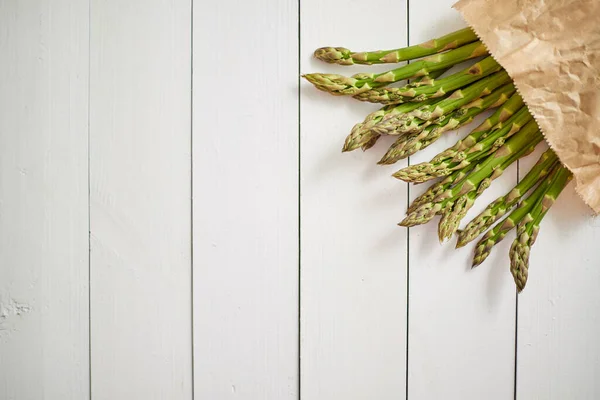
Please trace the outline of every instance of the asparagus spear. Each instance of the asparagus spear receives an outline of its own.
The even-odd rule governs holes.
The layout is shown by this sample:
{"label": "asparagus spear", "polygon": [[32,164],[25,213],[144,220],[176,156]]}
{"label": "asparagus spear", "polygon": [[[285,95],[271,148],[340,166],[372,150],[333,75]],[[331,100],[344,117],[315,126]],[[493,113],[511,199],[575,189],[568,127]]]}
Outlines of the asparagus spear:
{"label": "asparagus spear", "polygon": [[461,221],[472,206],[475,200],[482,192],[488,188],[493,180],[500,176],[507,167],[520,158],[532,152],[536,146],[542,139],[542,134],[538,131],[538,138],[522,149],[516,152],[489,176],[482,181],[477,189],[463,195],[450,202],[441,212],[442,216],[438,226],[438,234],[440,242],[450,238],[456,232]]}
{"label": "asparagus spear", "polygon": [[445,53],[436,54],[401,67],[385,72],[378,74],[369,74],[361,73],[351,77],[334,74],[330,74],[316,73],[304,75],[307,80],[312,83],[319,89],[335,95],[354,95],[378,87],[384,86],[404,79],[426,75],[434,71],[445,69],[460,62],[487,54],[487,51],[484,45],[478,41],[463,46]]}
{"label": "asparagus spear", "polygon": [[365,151],[369,149],[375,145],[380,136],[375,134],[374,134],[367,140],[364,143],[361,147],[362,150]]}
{"label": "asparagus spear", "polygon": [[462,247],[473,240],[490,227],[500,218],[504,216],[506,212],[512,209],[523,197],[528,192],[537,184],[547,176],[558,161],[556,154],[550,149],[543,153],[537,162],[527,174],[510,192],[491,203],[487,208],[471,221],[467,225],[464,230],[458,232],[457,248]]}
{"label": "asparagus spear", "polygon": [[385,114],[390,111],[390,110],[385,107],[368,115],[363,122],[355,124],[350,133],[346,138],[342,150],[342,152],[352,151],[359,148],[365,150],[373,146],[380,136],[380,135],[371,130],[372,126],[378,123]]}
{"label": "asparagus spear", "polygon": [[549,174],[527,198],[501,222],[488,231],[478,242],[475,247],[472,268],[480,265],[489,255],[493,247],[501,241],[502,241],[506,234],[516,227],[528,214],[543,197],[548,190],[555,178],[559,169],[559,165],[555,164]]}
{"label": "asparagus spear", "polygon": [[[489,108],[501,106],[514,91],[515,89],[513,84],[508,84],[498,89],[486,96],[470,103],[444,118],[439,123],[427,126],[427,122],[421,125],[426,127],[423,130],[415,129],[407,135],[400,136],[390,147],[379,162],[379,164],[392,164],[399,160],[407,157],[428,146],[439,138],[443,133],[457,128],[463,125],[470,123],[474,117]],[[371,128],[378,133],[382,132],[376,128],[382,123]]]}
{"label": "asparagus spear", "polygon": [[441,96],[479,80],[493,73],[500,71],[502,68],[490,55],[479,62],[465,69],[447,77],[438,80],[432,79],[428,85],[416,84],[412,83],[400,88],[390,88],[386,87],[373,89],[358,94],[354,96],[358,100],[376,103],[390,104],[414,101],[421,101],[427,98]]}
{"label": "asparagus spear", "polygon": [[490,94],[493,90],[506,84],[511,83],[511,79],[506,71],[502,70],[455,91],[447,98],[443,101],[434,105],[426,105],[414,111],[412,115],[423,120],[431,120],[436,119],[473,101],[485,95]]}
{"label": "asparagus spear", "polygon": [[[373,146],[381,135],[371,131],[371,128],[381,121],[387,114],[406,113],[415,109],[424,104],[432,104],[442,100],[444,97],[432,99],[419,103],[414,103],[386,106],[368,115],[363,122],[355,125],[346,139],[342,150],[343,152],[355,150],[360,147],[365,151]],[[431,81],[445,72],[445,70],[440,70],[428,75],[423,76],[416,79],[412,84],[427,84],[423,82]]]}
{"label": "asparagus spear", "polygon": [[437,163],[445,159],[450,157],[454,158],[459,153],[473,147],[479,140],[487,137],[494,131],[503,127],[507,124],[511,124],[514,120],[510,118],[524,106],[523,99],[516,93],[512,93],[514,94],[480,125],[471,131],[469,135],[463,139],[458,141],[454,146],[440,153],[432,159],[432,162]]}
{"label": "asparagus spear", "polygon": [[433,71],[427,74],[416,78],[410,81],[409,85],[413,87],[419,87],[427,85],[432,86],[437,78],[441,76],[451,68],[446,68],[448,69],[444,69]]}
{"label": "asparagus spear", "polygon": [[[478,142],[470,141],[474,144],[466,149],[461,140],[455,145],[434,157],[431,161],[413,165],[400,170],[393,174],[394,177],[409,182],[423,182],[443,176],[446,176],[454,170],[462,168],[467,165],[494,151],[504,143],[508,138],[521,129],[522,126],[532,120],[532,117],[524,105],[519,111],[506,121],[504,127],[494,130],[482,138]],[[473,135],[482,137],[485,131]],[[462,148],[459,152],[458,148]]]}
{"label": "asparagus spear", "polygon": [[[454,150],[458,151],[462,151],[469,147],[474,145],[479,139],[487,137],[492,132],[503,127],[508,123],[510,123],[509,119],[514,113],[524,106],[521,96],[514,92],[511,97],[503,104],[489,117],[469,134],[466,138],[460,141],[452,148],[441,153],[432,160],[432,162],[436,162],[438,157],[446,157],[450,151],[454,155]],[[390,164],[400,159],[402,157],[394,158],[391,154],[389,157]],[[504,99],[500,98],[498,102],[498,106],[502,103]],[[435,128],[430,128],[428,129],[432,130]]]}
{"label": "asparagus spear", "polygon": [[416,198],[407,209],[407,214],[411,213],[422,205],[430,202],[439,195],[452,187],[458,183],[474,169],[475,165],[474,163],[461,170],[458,170],[444,179],[428,188],[425,192]]}
{"label": "asparagus spear", "polygon": [[572,178],[571,172],[560,164],[555,177],[544,195],[538,201],[528,214],[520,222],[517,229],[517,237],[513,242],[509,253],[511,262],[511,271],[516,285],[519,292],[523,290],[526,284],[528,276],[529,260],[530,251],[538,236],[540,223],[550,208],[554,203],[566,185]]}
{"label": "asparagus spear", "polygon": [[504,70],[489,76],[462,89],[456,91],[442,101],[434,104],[426,104],[412,111],[407,115],[396,114],[387,116],[372,129],[381,134],[391,135],[409,132],[403,127],[428,126],[422,121],[434,121],[439,118],[465,106],[482,97],[488,95],[497,88],[509,84],[505,89],[514,91],[514,85],[510,82],[510,78]]}
{"label": "asparagus spear", "polygon": [[461,197],[465,195],[473,192],[477,195],[487,188],[492,180],[500,176],[505,168],[521,156],[530,151],[532,147],[542,140],[542,136],[538,129],[534,133],[527,129],[522,129],[497,151],[481,161],[474,170],[454,186],[437,195],[434,199],[421,205],[410,212],[407,216],[399,225],[404,226],[412,226],[425,223],[432,219],[435,215],[442,213],[448,205],[458,200],[462,201]]}
{"label": "asparagus spear", "polygon": [[[512,115],[524,106],[524,103],[522,98],[518,93],[514,93],[509,100],[507,100],[504,106],[500,108],[493,114],[471,132],[471,134],[477,134],[480,132],[486,132],[494,128],[498,127],[498,125],[509,119]],[[468,141],[469,137],[467,137],[465,143],[466,146],[470,145]]]}
{"label": "asparagus spear", "polygon": [[[398,114],[404,115],[409,112],[421,106],[423,103],[408,103],[397,105],[392,105],[386,106],[368,115],[363,122],[355,124],[350,133],[347,137],[342,152],[351,151],[361,147],[364,149],[365,145],[373,141],[373,145],[380,135],[371,129],[375,126],[387,115]],[[426,100],[426,103],[432,104],[440,101],[443,99],[441,98],[440,98]]]}
{"label": "asparagus spear", "polygon": [[391,50],[384,50],[368,52],[353,52],[346,48],[340,47],[323,47],[318,49],[314,52],[314,56],[320,60],[341,65],[364,64],[394,63],[423,57],[458,47],[479,40],[470,28],[466,28],[432,40],[417,45]]}

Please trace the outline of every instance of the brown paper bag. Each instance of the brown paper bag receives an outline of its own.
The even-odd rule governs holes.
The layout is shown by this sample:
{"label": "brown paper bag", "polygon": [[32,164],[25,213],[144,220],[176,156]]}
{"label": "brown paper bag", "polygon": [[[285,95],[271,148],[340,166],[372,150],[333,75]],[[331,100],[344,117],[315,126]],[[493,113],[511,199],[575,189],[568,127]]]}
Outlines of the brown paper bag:
{"label": "brown paper bag", "polygon": [[600,0],[460,0],[454,6],[485,44],[494,58],[506,69],[549,143],[566,167],[573,172],[576,183],[576,190],[583,199],[596,213],[600,213]]}

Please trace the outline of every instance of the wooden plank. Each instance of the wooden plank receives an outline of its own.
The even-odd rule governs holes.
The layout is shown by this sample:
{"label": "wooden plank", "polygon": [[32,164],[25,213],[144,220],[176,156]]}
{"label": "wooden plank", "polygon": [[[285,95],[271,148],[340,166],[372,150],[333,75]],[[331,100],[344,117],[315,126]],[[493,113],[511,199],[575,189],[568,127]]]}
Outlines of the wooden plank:
{"label": "wooden plank", "polygon": [[[597,339],[600,335],[600,322],[597,317],[600,306],[597,284],[600,280],[600,254],[595,247],[600,239],[600,223],[591,217],[591,211],[579,198],[574,189],[574,184],[570,184],[563,192],[542,222],[538,238],[531,251],[528,283],[518,299],[517,399],[592,399],[600,397],[600,384],[598,380],[598,366],[600,362],[600,345]],[[524,176],[538,157],[532,156],[526,161],[521,163],[520,175]]]}
{"label": "wooden plank", "polygon": [[[376,164],[391,142],[384,138],[367,152],[357,151],[343,155],[340,151],[345,138],[354,124],[379,107],[347,98],[334,97],[318,91],[304,80],[301,87],[301,261],[301,335],[302,339],[301,358],[302,398],[306,400],[345,399],[403,399],[405,394],[406,352],[406,231],[396,225],[406,207],[406,186],[389,176],[406,162],[385,168]],[[384,71],[391,66],[365,67],[345,67],[325,64],[311,57],[316,48],[327,45],[346,46],[357,51],[378,48],[393,48],[406,45],[406,1],[376,0],[369,2],[369,9],[393,15],[394,24],[386,24],[386,32],[357,28],[364,19],[364,10],[341,0],[331,1],[303,0],[301,4],[301,72],[332,72],[350,75],[360,71]]]}
{"label": "wooden plank", "polygon": [[116,0],[96,0],[92,2],[91,27],[91,277],[91,308],[92,312],[91,341],[92,395],[93,399],[190,399],[192,395],[191,301],[191,166],[190,126],[191,80],[191,9],[189,0],[136,0],[124,2]]}
{"label": "wooden plank", "polygon": [[276,2],[265,0],[252,1],[227,0],[194,5],[194,107],[193,111],[194,191],[194,321],[195,393],[198,399],[297,399],[298,375],[298,43],[298,2],[291,0]]}
{"label": "wooden plank", "polygon": [[87,173],[88,151],[88,2],[68,0],[37,0],[33,1],[0,1],[0,51],[2,55],[0,72],[0,398],[26,400],[51,399],[87,399],[89,394],[88,363],[88,177]]}
{"label": "wooden plank", "polygon": [[[437,242],[437,218],[427,225],[410,229],[409,336],[409,373],[408,388],[409,398],[507,399],[513,396],[515,319],[515,289],[508,267],[508,243],[499,244],[486,262],[474,270],[470,270],[473,244],[459,250],[454,249],[455,239],[442,245]],[[409,2],[410,42],[414,44],[451,32],[464,26],[459,14],[450,8],[455,0],[413,1]],[[477,201],[463,222],[462,227],[491,201],[513,187],[516,180],[516,169],[513,165]],[[411,163],[426,161],[464,136],[475,124],[447,134],[434,144],[411,158]],[[411,186],[411,199],[421,193],[429,185]]]}

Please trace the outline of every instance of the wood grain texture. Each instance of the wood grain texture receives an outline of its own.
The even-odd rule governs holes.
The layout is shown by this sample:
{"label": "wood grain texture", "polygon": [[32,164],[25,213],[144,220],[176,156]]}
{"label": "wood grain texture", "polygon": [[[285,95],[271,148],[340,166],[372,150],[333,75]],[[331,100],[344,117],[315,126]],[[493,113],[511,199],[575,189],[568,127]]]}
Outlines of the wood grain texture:
{"label": "wood grain texture", "polygon": [[97,399],[190,399],[192,394],[191,292],[191,162],[190,158],[191,46],[191,6],[189,0],[136,0],[124,2],[116,0],[93,0],[92,4],[91,27],[91,236],[91,311],[92,315],[91,342],[92,398]]}
{"label": "wood grain texture", "polygon": [[[563,192],[541,223],[539,235],[531,251],[528,283],[518,299],[517,394],[517,399],[600,399],[600,383],[597,376],[600,371],[600,321],[598,317],[600,306],[598,287],[600,280],[600,253],[595,245],[600,239],[600,221],[591,217],[591,210],[583,203],[574,190],[574,185],[570,184]],[[536,154],[521,163],[520,174],[522,177],[537,159]]]}
{"label": "wood grain texture", "polygon": [[0,1],[0,153],[0,398],[24,400],[55,399],[87,399],[89,391],[88,364],[88,184],[87,170],[88,152],[87,106],[88,90],[88,1],[56,0],[36,0],[32,1]]}
{"label": "wood grain texture", "polygon": [[195,396],[199,399],[298,399],[298,74],[298,2],[293,0],[278,1],[259,0],[253,1],[225,0],[217,2],[196,3],[194,10],[194,98],[193,142],[194,164],[194,322]]}
{"label": "wood grain texture", "polygon": [[[18,1],[0,0],[0,347],[0,400],[93,400],[170,399],[212,399],[338,400],[436,399],[600,399],[599,291],[600,255],[594,245],[600,238],[600,225],[569,186],[544,220],[531,256],[529,281],[517,304],[507,253],[515,233],[509,234],[484,264],[470,271],[473,246],[454,251],[454,242],[438,245],[436,222],[407,230],[396,226],[408,204],[426,185],[409,187],[389,176],[407,162],[388,167],[374,165],[391,142],[383,138],[372,150],[341,154],[340,148],[352,125],[379,107],[321,93],[298,77],[299,73],[381,71],[391,66],[348,67],[326,65],[311,58],[314,48],[339,44],[357,50],[396,47],[421,42],[464,26],[458,14],[450,8],[454,0],[372,0],[367,9],[392,16],[380,29],[361,29],[367,4],[356,0],[217,1],[192,4],[190,0],[40,0]],[[517,168],[511,166],[477,202],[463,223],[516,183]],[[444,136],[435,144],[411,158],[411,164],[427,160],[469,132],[470,126]],[[544,148],[519,163],[523,176]]]}
{"label": "wood grain texture", "polygon": [[[440,246],[437,235],[437,217],[428,224],[410,229],[410,280],[408,397],[416,399],[446,398],[451,399],[507,399],[513,396],[515,321],[515,289],[508,267],[508,241],[499,244],[487,261],[474,270],[470,269],[474,244],[455,251],[455,238]],[[427,2],[410,0],[410,42],[415,44],[455,30],[464,26],[459,14],[450,8],[454,0],[432,0]],[[510,189],[516,181],[516,169],[513,165],[479,198],[460,226],[463,226],[490,202]],[[411,163],[427,161],[434,155],[450,146],[476,126],[476,122],[468,126],[446,134],[433,145],[411,158]],[[426,188],[411,185],[411,199]]]}
{"label": "wood grain texture", "polygon": [[[406,163],[386,167],[375,165],[391,142],[388,137],[366,152],[341,153],[342,144],[353,125],[380,107],[347,98],[334,97],[318,91],[304,80],[301,86],[301,261],[302,345],[301,356],[302,399],[307,400],[354,399],[403,399],[405,394],[406,352],[406,231],[396,225],[406,207],[406,185],[392,178],[391,173]],[[369,3],[369,9],[383,11],[393,15],[393,22],[384,35],[381,30],[358,29],[358,24],[364,21],[360,2],[303,0],[301,4],[301,72],[333,72],[351,75],[360,71],[384,71],[391,66],[365,67],[345,67],[326,64],[312,58],[312,51],[321,46],[345,46],[357,51],[379,48],[394,48],[406,44],[406,1],[376,0]]]}

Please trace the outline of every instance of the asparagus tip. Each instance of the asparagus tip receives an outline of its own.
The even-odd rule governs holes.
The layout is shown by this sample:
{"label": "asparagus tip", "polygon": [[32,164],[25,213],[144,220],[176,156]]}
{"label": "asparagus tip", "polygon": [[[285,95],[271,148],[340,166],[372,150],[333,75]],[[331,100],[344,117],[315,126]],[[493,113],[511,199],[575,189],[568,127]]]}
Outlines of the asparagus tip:
{"label": "asparagus tip", "polygon": [[314,51],[315,58],[328,63],[333,63],[341,65],[353,65],[354,63],[349,49],[342,47],[323,47]]}
{"label": "asparagus tip", "polygon": [[461,234],[459,232],[458,235],[457,241],[455,247],[456,249],[464,247],[467,243],[463,238]]}
{"label": "asparagus tip", "polygon": [[441,229],[438,229],[438,238],[440,243],[444,243],[445,241],[450,239],[453,233],[449,227],[445,227]]}
{"label": "asparagus tip", "polygon": [[401,180],[405,182],[411,182],[411,181],[404,172],[403,170],[399,170],[392,174],[393,177],[397,179]]}
{"label": "asparagus tip", "polygon": [[319,73],[312,73],[306,74],[303,77],[313,84],[317,89],[328,92],[334,95],[355,95],[364,91],[370,90],[371,88],[369,84],[363,84],[360,89],[356,85],[358,80],[353,77],[349,77],[337,74]]}
{"label": "asparagus tip", "polygon": [[343,152],[341,153],[349,152],[355,149],[357,147],[353,147],[351,143],[346,142],[343,146],[341,151]]}
{"label": "asparagus tip", "polygon": [[403,178],[402,174],[399,174],[399,171],[396,172],[391,175],[391,176],[397,179],[402,180],[406,182]]}
{"label": "asparagus tip", "polygon": [[408,216],[400,222],[399,221],[398,226],[406,227],[410,227],[411,225],[409,221],[409,216]]}

